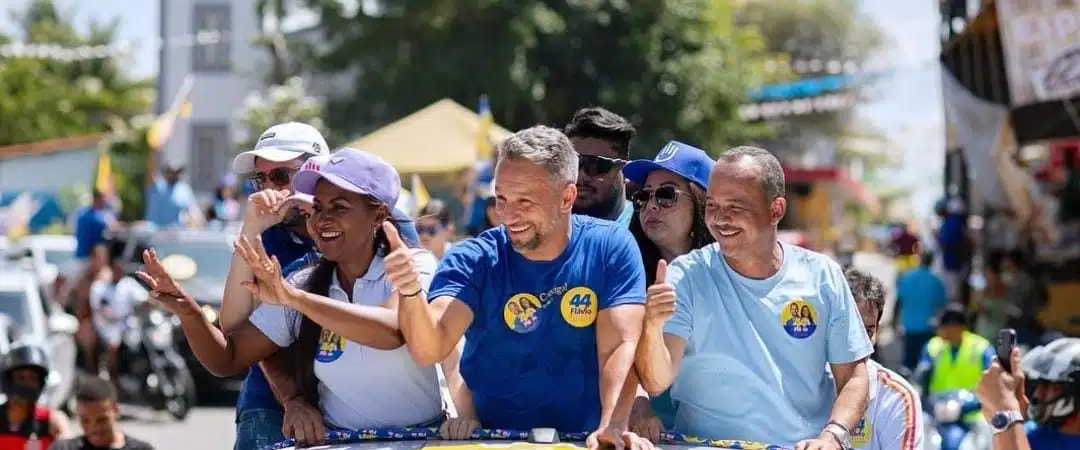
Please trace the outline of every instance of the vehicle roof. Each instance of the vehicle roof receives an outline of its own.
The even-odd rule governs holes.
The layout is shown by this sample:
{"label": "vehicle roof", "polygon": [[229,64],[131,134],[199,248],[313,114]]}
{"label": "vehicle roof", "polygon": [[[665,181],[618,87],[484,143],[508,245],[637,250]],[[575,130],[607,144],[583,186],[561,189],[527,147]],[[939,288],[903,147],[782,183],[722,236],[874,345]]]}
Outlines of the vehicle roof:
{"label": "vehicle roof", "polygon": [[20,241],[20,245],[40,247],[49,250],[67,250],[74,251],[77,245],[76,239],[70,235],[31,235],[24,238]]}
{"label": "vehicle roof", "polygon": [[[9,291],[26,289],[27,285],[33,286],[37,284],[32,272],[21,269],[16,270],[8,270],[0,271],[0,290]],[[4,268],[7,269],[14,266]]]}
{"label": "vehicle roof", "polygon": [[138,233],[138,239],[147,241],[151,243],[158,242],[180,242],[203,243],[213,243],[218,242],[227,245],[232,241],[231,236],[226,233],[218,231],[202,230],[166,230],[147,233]]}

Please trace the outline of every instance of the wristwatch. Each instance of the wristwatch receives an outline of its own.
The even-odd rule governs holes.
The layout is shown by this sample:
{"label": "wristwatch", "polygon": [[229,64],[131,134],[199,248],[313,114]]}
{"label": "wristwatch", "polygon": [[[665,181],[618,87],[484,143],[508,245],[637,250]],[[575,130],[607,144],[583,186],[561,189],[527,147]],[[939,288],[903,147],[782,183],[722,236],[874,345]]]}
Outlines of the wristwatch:
{"label": "wristwatch", "polygon": [[990,423],[996,432],[1001,432],[1006,430],[1011,425],[1014,423],[1024,422],[1024,418],[1021,412],[1016,410],[1007,410],[996,412],[991,418]]}
{"label": "wristwatch", "polygon": [[845,425],[835,422],[830,422],[824,427],[823,432],[828,433],[835,437],[843,450],[847,450],[852,449],[852,445],[850,433]]}

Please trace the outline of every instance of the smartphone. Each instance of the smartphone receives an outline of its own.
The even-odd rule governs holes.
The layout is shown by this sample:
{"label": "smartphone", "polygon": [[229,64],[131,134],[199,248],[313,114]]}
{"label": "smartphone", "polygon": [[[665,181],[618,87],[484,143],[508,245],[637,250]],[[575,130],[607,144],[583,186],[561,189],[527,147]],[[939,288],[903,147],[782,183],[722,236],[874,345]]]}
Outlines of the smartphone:
{"label": "smartphone", "polygon": [[1011,373],[1011,353],[1013,348],[1016,344],[1016,331],[1010,328],[1006,328],[999,331],[996,351],[999,363],[1000,363],[1005,371]]}

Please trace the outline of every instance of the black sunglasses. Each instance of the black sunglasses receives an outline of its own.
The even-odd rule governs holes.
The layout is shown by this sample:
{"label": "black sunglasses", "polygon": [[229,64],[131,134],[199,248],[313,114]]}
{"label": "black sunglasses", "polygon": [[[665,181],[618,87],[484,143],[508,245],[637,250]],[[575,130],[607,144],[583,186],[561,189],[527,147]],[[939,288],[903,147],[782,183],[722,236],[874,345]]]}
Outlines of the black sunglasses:
{"label": "black sunglasses", "polygon": [[418,234],[425,235],[435,235],[444,230],[446,228],[441,224],[439,225],[417,225],[416,227]]}
{"label": "black sunglasses", "polygon": [[606,174],[619,166],[629,161],[620,159],[593,155],[579,155],[579,169],[589,176],[596,176]]}
{"label": "black sunglasses", "polygon": [[271,170],[265,173],[257,172],[251,175],[249,179],[258,187],[264,185],[268,182],[278,187],[287,186],[291,181],[293,174],[297,172],[299,169],[280,167]]}
{"label": "black sunglasses", "polygon": [[644,209],[648,204],[651,198],[655,198],[657,205],[663,208],[671,208],[677,203],[678,197],[681,192],[674,186],[661,186],[654,189],[641,189],[633,195],[632,200],[634,207],[639,210]]}

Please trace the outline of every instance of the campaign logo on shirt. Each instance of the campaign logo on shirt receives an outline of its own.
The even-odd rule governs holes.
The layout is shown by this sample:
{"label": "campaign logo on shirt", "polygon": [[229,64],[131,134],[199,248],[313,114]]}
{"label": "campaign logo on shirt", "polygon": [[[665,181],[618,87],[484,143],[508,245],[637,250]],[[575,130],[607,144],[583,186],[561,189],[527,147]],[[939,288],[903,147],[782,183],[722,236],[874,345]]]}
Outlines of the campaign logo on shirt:
{"label": "campaign logo on shirt", "polygon": [[783,328],[788,335],[798,339],[804,339],[809,337],[815,332],[818,327],[818,316],[813,307],[807,302],[800,298],[796,298],[786,303],[781,311],[781,321]]}
{"label": "campaign logo on shirt", "polygon": [[567,291],[562,297],[560,308],[562,316],[566,322],[572,326],[580,328],[589,326],[593,324],[598,314],[598,301],[595,292],[589,288],[581,286],[582,287],[575,287]]}
{"label": "campaign logo on shirt", "polygon": [[853,447],[858,449],[864,447],[869,443],[872,430],[872,424],[864,418],[862,418],[851,431],[850,435],[852,444]]}
{"label": "campaign logo on shirt", "polygon": [[320,335],[317,352],[314,358],[319,362],[326,363],[330,363],[335,361],[341,357],[344,351],[346,339],[327,329],[323,329]]}
{"label": "campaign logo on shirt", "polygon": [[535,295],[528,293],[521,293],[513,295],[509,298],[504,306],[504,320],[509,328],[518,333],[527,333],[533,331],[538,325],[540,321],[540,314],[541,302]]}

